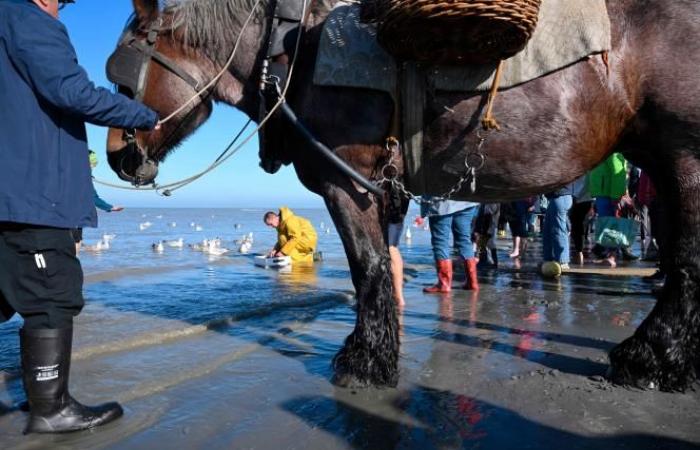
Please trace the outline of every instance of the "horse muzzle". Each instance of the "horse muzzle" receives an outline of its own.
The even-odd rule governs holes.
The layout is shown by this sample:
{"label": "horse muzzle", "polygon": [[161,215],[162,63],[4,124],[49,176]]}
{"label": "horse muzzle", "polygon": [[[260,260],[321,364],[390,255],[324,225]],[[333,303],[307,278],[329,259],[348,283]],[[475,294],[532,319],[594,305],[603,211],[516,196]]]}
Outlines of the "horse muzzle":
{"label": "horse muzzle", "polygon": [[112,170],[117,174],[119,178],[130,183],[134,186],[143,186],[153,183],[158,174],[158,163],[148,156],[147,152],[139,147],[135,140],[128,140],[126,146],[119,150],[108,152],[107,156],[108,162]]}

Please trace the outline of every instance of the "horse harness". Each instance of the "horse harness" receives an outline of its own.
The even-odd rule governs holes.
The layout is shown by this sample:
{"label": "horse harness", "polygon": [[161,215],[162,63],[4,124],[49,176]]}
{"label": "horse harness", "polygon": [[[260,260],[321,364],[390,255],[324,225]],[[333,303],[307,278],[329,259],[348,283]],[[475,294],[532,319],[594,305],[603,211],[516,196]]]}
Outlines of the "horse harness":
{"label": "horse harness", "polygon": [[[261,105],[258,120],[268,114],[269,105],[278,101],[282,116],[289,121],[312,146],[344,173],[375,194],[382,195],[384,191],[362,176],[325,146],[316,140],[297,118],[281,96],[280,85],[286,78],[288,66],[276,61],[276,57],[285,53],[284,40],[289,33],[299,29],[303,20],[304,3],[297,0],[271,0],[267,14],[267,29],[261,54],[265,55],[262,64],[260,89],[261,95]],[[173,60],[155,49],[159,34],[168,29],[163,27],[161,17],[148,27],[145,41],[137,38],[131,30],[124,31],[116,49],[108,60],[106,70],[109,81],[129,91],[133,99],[142,102],[152,60],[183,80],[202,96],[209,93],[199,93],[200,83]],[[140,186],[150,183],[156,178],[158,171],[158,164],[149,156],[147,151],[137,145],[134,129],[124,130],[123,140],[128,144],[119,162],[120,168],[120,177],[136,186]],[[140,157],[140,164],[132,177],[122,169],[125,157]],[[264,134],[261,138],[261,146],[265,141]],[[167,190],[163,195],[169,195]]]}

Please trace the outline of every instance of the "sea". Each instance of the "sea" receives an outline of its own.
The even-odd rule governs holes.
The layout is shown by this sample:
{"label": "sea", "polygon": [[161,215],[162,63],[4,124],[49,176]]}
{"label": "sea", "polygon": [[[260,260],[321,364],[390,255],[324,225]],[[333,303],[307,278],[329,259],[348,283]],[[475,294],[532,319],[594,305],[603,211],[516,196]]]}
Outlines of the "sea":
{"label": "sea", "polygon": [[[128,208],[120,212],[100,213],[98,228],[84,230],[84,246],[79,255],[85,276],[84,293],[86,306],[76,321],[76,351],[79,356],[141,345],[145,342],[134,342],[134,337],[141,341],[171,338],[173,333],[191,334],[201,327],[227,326],[241,320],[264,320],[292,307],[297,312],[323,304],[351,300],[354,295],[349,270],[342,243],[326,209],[292,209],[295,213],[310,220],[318,232],[318,251],[323,259],[310,267],[294,267],[290,270],[263,269],[253,264],[254,255],[267,253],[276,242],[276,231],[263,223],[264,209],[152,209]],[[0,374],[16,374],[19,370],[19,345],[17,334],[22,320],[17,316],[0,326]],[[410,240],[403,239],[403,253],[407,263],[431,263],[429,231],[412,226]],[[192,248],[206,239],[221,239],[221,246],[231,250],[220,256],[212,256]],[[253,245],[249,253],[240,254],[238,242],[252,233]],[[110,239],[109,248],[101,251],[90,250],[105,236]],[[183,248],[171,247],[166,242],[181,239],[185,242]],[[161,241],[165,242],[163,252],[154,251],[153,245]]]}

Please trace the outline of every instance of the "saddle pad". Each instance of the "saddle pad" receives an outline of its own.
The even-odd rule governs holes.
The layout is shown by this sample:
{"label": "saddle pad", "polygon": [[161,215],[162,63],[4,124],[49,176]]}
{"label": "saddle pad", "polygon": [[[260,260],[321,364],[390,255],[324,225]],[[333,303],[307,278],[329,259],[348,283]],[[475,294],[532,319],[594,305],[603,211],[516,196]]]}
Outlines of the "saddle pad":
{"label": "saddle pad", "polygon": [[[603,52],[611,48],[611,31],[605,0],[543,0],[535,33],[524,50],[506,61],[500,87],[505,88],[516,86],[568,66],[592,54]],[[397,63],[377,42],[375,25],[360,23],[360,5],[340,2],[333,9],[326,20],[320,42],[314,74],[314,83],[318,85],[375,89],[393,94],[397,87]],[[490,89],[496,65],[434,66],[428,70],[428,84],[437,90],[466,92],[485,91]]]}

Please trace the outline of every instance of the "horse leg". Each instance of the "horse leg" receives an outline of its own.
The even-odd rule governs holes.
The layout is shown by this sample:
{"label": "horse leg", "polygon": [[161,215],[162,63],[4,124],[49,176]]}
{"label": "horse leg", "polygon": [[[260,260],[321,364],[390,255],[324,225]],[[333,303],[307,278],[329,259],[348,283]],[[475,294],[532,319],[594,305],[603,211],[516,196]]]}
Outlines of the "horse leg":
{"label": "horse leg", "polygon": [[346,339],[343,348],[334,356],[335,383],[344,386],[395,386],[398,381],[398,367],[399,345],[398,322],[395,303],[392,297],[392,284],[389,255],[382,227],[382,210],[378,201],[357,193],[351,188],[347,191],[334,186],[324,191],[324,199],[342,240],[348,260],[357,300],[357,316],[354,330]]}
{"label": "horse leg", "polygon": [[700,359],[700,266],[700,158],[697,153],[679,151],[675,153],[671,167],[654,178],[666,208],[667,236],[666,244],[668,269],[666,282],[655,306],[633,335],[614,348],[610,354],[611,374],[614,381],[646,388],[655,385],[666,391],[683,391],[696,380]]}

